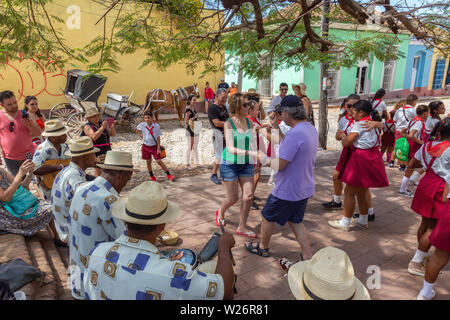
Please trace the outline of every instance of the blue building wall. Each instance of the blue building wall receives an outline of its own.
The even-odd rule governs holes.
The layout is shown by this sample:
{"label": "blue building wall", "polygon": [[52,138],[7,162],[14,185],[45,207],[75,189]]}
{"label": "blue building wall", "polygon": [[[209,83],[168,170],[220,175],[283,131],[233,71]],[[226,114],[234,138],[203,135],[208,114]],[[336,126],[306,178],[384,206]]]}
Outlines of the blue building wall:
{"label": "blue building wall", "polygon": [[427,88],[429,79],[429,74],[431,67],[433,51],[427,49],[424,45],[418,44],[410,44],[408,49],[408,53],[406,63],[404,82],[403,89],[409,90],[410,89],[412,73],[414,61],[414,56],[420,56],[419,60],[418,65],[414,87],[417,88]]}

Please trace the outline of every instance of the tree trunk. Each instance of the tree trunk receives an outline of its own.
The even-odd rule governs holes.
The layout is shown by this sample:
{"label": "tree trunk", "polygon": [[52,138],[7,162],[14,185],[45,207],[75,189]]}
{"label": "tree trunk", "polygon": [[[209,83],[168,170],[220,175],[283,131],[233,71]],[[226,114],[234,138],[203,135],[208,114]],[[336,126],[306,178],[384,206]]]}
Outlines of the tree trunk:
{"label": "tree trunk", "polygon": [[[321,63],[320,68],[320,82],[319,105],[319,147],[323,149],[327,149],[327,137],[328,123],[327,119],[328,109],[328,97],[327,90],[326,81],[328,74],[328,63]],[[325,0],[323,3],[323,11],[321,23],[321,36],[326,40],[328,39],[329,21],[328,15],[330,8],[330,0]],[[322,44],[322,52],[328,51],[328,47],[324,44]]]}

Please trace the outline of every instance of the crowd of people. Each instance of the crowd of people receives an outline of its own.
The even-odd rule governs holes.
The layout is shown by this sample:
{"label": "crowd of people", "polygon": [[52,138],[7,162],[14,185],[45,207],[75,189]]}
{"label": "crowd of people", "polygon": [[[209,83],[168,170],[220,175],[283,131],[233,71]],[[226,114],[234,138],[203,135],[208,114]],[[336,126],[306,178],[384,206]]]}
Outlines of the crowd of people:
{"label": "crowd of people", "polygon": [[[217,241],[218,258],[199,265],[189,249],[160,252],[155,243],[167,225],[178,217],[179,205],[168,200],[164,189],[153,173],[152,157],[172,182],[174,178],[164,162],[165,150],[161,143],[162,132],[149,110],[144,115],[144,121],[135,128],[142,140],[141,157],[147,164],[149,180],[133,188],[127,197],[119,196],[133,175],[133,154],[112,150],[110,139],[115,133],[114,122],[103,121],[96,105],[85,105],[87,123],[82,129],[80,136],[67,141],[67,129],[62,121],[55,119],[46,120],[40,111],[35,97],[26,97],[24,111],[19,109],[15,96],[10,90],[0,93],[0,140],[7,172],[0,169],[0,229],[29,236],[49,225],[56,245],[69,247],[73,298],[79,299],[232,299],[236,280],[231,250],[235,245],[234,235],[225,231]],[[338,299],[348,300],[370,299],[369,292],[355,276],[350,260],[344,251],[329,246],[313,254],[308,231],[303,222],[308,202],[315,192],[314,170],[318,144],[318,134],[314,124],[313,106],[303,83],[291,85],[295,95],[288,95],[288,83],[280,83],[280,95],[273,98],[266,114],[259,95],[253,88],[244,93],[238,92],[234,82],[230,88],[223,78],[216,93],[207,85],[205,92],[206,109],[213,133],[214,161],[211,182],[224,185],[225,195],[220,207],[215,210],[215,224],[223,229],[227,224],[226,211],[240,200],[240,220],[234,234],[250,239],[244,245],[246,250],[263,258],[271,256],[270,243],[276,224],[283,226],[288,223],[300,247],[300,260],[292,262],[284,258],[279,262],[288,275],[289,284],[296,299],[311,300]],[[375,218],[370,189],[390,186],[385,167],[394,167],[397,157],[399,168],[405,174],[398,194],[413,198],[411,209],[423,217],[417,233],[418,247],[408,267],[410,274],[424,276],[424,285],[417,298],[425,301],[434,297],[433,285],[450,258],[450,206],[448,201],[450,177],[450,118],[440,119],[446,108],[440,100],[416,107],[418,99],[414,94],[401,101],[389,113],[383,98],[387,92],[380,88],[372,99],[366,100],[355,94],[349,95],[342,104],[335,138],[342,143],[343,149],[333,174],[333,200],[322,204],[326,210],[344,208],[341,219],[329,221],[329,227],[348,232],[355,227],[366,230]],[[275,185],[261,212],[261,228],[259,235],[249,229],[247,222],[250,210],[259,208],[255,193],[263,165],[272,169],[269,181]],[[188,97],[184,120],[186,126],[188,170],[192,151],[198,164],[198,114],[194,107],[197,98],[193,95]],[[33,196],[28,189],[34,176],[40,200]],[[407,140],[408,155],[398,154],[401,139]],[[414,194],[406,187],[411,182],[419,186]],[[432,245],[437,249],[432,256],[427,255]],[[94,168],[95,176],[85,171]],[[386,164],[382,159],[386,151]],[[355,213],[356,203],[360,212]]]}

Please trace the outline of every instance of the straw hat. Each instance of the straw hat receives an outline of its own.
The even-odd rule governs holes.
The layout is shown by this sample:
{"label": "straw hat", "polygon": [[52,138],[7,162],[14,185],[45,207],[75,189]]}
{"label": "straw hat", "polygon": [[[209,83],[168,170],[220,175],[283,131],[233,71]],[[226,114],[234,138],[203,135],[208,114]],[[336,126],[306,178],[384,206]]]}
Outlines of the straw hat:
{"label": "straw hat", "polygon": [[61,136],[66,134],[70,131],[64,125],[62,121],[58,119],[53,119],[45,122],[45,131],[41,134],[42,136],[51,137]]}
{"label": "straw hat", "polygon": [[289,268],[288,275],[289,285],[294,296],[299,300],[370,300],[370,296],[368,291],[361,282],[355,277],[353,267],[349,258],[345,252],[339,249],[332,247],[325,247],[317,252],[310,260],[299,262]]}
{"label": "straw hat", "polygon": [[166,192],[160,183],[148,181],[139,185],[131,190],[128,197],[123,197],[114,203],[112,210],[112,215],[115,217],[120,219],[125,222],[143,225],[160,225],[175,220],[179,212],[179,208],[177,204],[167,200]]}
{"label": "straw hat", "polygon": [[300,83],[298,84],[292,84],[292,88],[296,88],[295,87],[299,88],[300,94],[305,95],[306,95],[306,90],[307,88],[305,84],[304,83]]}
{"label": "straw hat", "polygon": [[255,89],[252,88],[247,91],[247,95],[257,96],[261,96],[260,95]]}
{"label": "straw hat", "polygon": [[97,164],[97,166],[103,169],[107,169],[121,171],[133,171],[132,154],[127,152],[109,151],[107,151],[104,163],[102,164]]}
{"label": "straw hat", "polygon": [[85,110],[85,118],[88,118],[96,115],[100,115],[101,114],[97,107],[95,102],[94,102],[84,101],[86,102],[81,102],[81,103]]}
{"label": "straw hat", "polygon": [[92,139],[86,136],[82,136],[84,137],[79,137],[74,139],[69,142],[69,150],[65,152],[65,155],[71,157],[77,157],[88,154],[95,153],[100,151],[100,149],[96,148],[93,147],[93,144]]}

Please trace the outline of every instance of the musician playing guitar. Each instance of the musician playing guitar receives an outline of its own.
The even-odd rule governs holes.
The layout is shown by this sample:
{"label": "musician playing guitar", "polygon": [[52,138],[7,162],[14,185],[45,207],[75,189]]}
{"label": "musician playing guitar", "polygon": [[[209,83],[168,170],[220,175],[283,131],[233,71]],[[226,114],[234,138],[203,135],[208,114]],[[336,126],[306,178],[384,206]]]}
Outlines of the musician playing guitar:
{"label": "musician playing guitar", "polygon": [[37,176],[39,180],[39,187],[43,194],[46,200],[50,200],[51,190],[54,179],[59,172],[61,170],[70,163],[70,157],[66,156],[65,152],[69,149],[66,143],[68,131],[60,120],[48,120],[45,124],[45,130],[41,135],[47,138],[43,143],[38,146],[34,155],[33,160],[35,167],[33,174]]}

